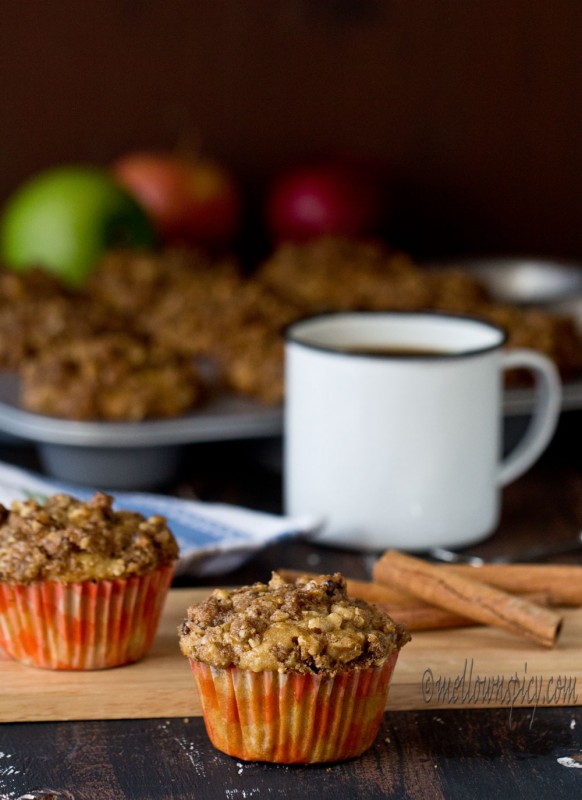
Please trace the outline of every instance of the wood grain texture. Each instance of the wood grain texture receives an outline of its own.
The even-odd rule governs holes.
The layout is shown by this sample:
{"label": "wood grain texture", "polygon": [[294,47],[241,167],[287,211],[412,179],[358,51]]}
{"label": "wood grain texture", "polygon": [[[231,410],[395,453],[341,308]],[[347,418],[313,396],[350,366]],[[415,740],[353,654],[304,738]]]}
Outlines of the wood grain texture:
{"label": "wood grain texture", "polygon": [[13,800],[42,786],[69,793],[76,800],[236,800],[270,798],[320,800],[453,800],[475,800],[541,798],[579,799],[581,770],[564,768],[557,760],[576,756],[582,749],[582,724],[576,724],[576,710],[538,709],[532,720],[531,710],[517,710],[510,719],[508,710],[393,712],[385,715],[378,737],[369,751],[359,758],[345,763],[309,767],[246,763],[222,754],[211,746],[200,718],[11,724],[0,727],[0,735],[0,797]]}
{"label": "wood grain texture", "polygon": [[[489,641],[487,665],[493,672],[510,665],[522,675],[526,659],[530,676],[549,668],[546,653],[526,644],[515,650],[515,640],[506,633],[475,629],[455,633],[453,650],[448,634],[417,635],[403,653],[395,675],[391,703],[374,746],[360,758],[347,763],[318,767],[291,767],[241,762],[219,753],[211,747],[201,718],[189,714],[142,719],[53,722],[16,722],[0,725],[0,799],[13,800],[40,788],[53,788],[80,800],[229,800],[312,797],[318,800],[425,800],[554,798],[579,800],[582,770],[564,766],[579,763],[582,746],[582,711],[579,707],[497,708],[460,708],[452,703],[441,709],[422,700],[422,710],[393,710],[402,699],[402,683],[417,681],[428,667],[436,678],[441,667],[450,677],[464,668],[458,661],[475,654],[474,671],[485,671],[479,648]],[[553,446],[535,468],[504,490],[504,508],[498,531],[469,551],[484,558],[517,554],[525,548],[549,540],[571,539],[582,522],[582,465],[579,452],[579,414],[563,414]],[[276,511],[281,510],[280,475],[259,467],[246,443],[214,443],[190,448],[174,493]],[[227,578],[231,585],[268,579],[270,570],[282,564],[301,570],[340,571],[359,579],[370,579],[373,560],[350,551],[320,547],[304,542],[285,542],[272,545]],[[7,698],[21,720],[31,704],[40,703],[53,675],[0,660],[0,709],[5,710]],[[580,624],[566,613],[567,621],[558,649],[561,670],[575,674],[580,665]],[[0,458],[31,468],[41,469],[30,449],[19,447],[1,449]],[[25,705],[15,696],[14,670],[31,675],[35,690]],[[127,671],[126,687],[137,668],[129,667],[111,672],[117,683]],[[180,667],[187,691],[183,702],[193,703],[189,674]],[[162,691],[175,698],[181,687],[152,686],[150,693]],[[175,594],[178,618],[187,595]],[[93,703],[103,702],[96,684]],[[175,641],[173,629],[166,640],[172,649]],[[212,577],[198,579],[198,585],[210,585]],[[534,648],[544,663],[531,661]],[[103,680],[99,674],[87,676],[89,682]],[[572,555],[569,563],[580,563],[580,556]],[[60,712],[71,700],[59,700]],[[133,0],[125,5],[143,7]]]}
{"label": "wood grain texture", "polygon": [[[395,710],[456,707],[509,706],[512,696],[515,706],[536,706],[531,678],[535,677],[541,693],[537,705],[582,705],[582,611],[567,610],[560,642],[553,651],[544,651],[505,632],[486,627],[416,633],[412,641],[402,652],[393,677],[388,707]],[[170,592],[158,635],[149,656],[139,663],[118,669],[92,672],[54,672],[38,670],[4,659],[0,661],[2,688],[0,695],[0,722],[55,720],[74,720],[200,716],[201,708],[188,663],[178,650],[177,627],[188,605],[207,596],[209,590],[179,589]],[[557,679],[565,685],[558,692]],[[550,696],[544,695],[549,684]]]}

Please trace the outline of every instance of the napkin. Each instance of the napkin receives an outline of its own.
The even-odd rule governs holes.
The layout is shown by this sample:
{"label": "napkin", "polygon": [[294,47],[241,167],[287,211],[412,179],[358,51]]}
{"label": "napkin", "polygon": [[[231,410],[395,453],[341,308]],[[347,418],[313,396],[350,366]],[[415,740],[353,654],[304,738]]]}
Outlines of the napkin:
{"label": "napkin", "polygon": [[[266,545],[294,537],[308,537],[316,535],[322,524],[322,519],[314,516],[289,517],[270,514],[232,505],[201,502],[150,493],[115,492],[110,492],[114,498],[116,508],[137,511],[145,516],[160,515],[165,517],[180,546],[180,559],[176,573],[199,577],[209,575],[224,574],[236,568]],[[12,501],[32,498],[41,500],[51,494],[64,492],[83,500],[89,499],[97,490],[52,480],[24,469],[0,462],[0,502],[9,507]]]}

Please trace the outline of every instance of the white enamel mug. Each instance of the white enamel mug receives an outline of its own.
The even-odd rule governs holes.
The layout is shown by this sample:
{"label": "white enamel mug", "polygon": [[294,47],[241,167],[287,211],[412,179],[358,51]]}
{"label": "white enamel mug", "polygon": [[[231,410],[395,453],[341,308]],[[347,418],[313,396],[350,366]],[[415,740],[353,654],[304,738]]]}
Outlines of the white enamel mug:
{"label": "white enamel mug", "polygon": [[[286,514],[318,514],[326,520],[319,542],[371,552],[391,548],[417,551],[438,547],[463,547],[486,538],[498,524],[500,509],[500,488],[525,472],[543,452],[556,429],[562,392],[556,368],[547,357],[527,349],[503,350],[507,335],[501,328],[477,319],[436,312],[352,312],[321,315],[293,323],[286,331],[286,377],[284,483]],[[528,429],[513,450],[502,460],[503,372],[511,368],[527,369],[534,377],[534,407]]]}

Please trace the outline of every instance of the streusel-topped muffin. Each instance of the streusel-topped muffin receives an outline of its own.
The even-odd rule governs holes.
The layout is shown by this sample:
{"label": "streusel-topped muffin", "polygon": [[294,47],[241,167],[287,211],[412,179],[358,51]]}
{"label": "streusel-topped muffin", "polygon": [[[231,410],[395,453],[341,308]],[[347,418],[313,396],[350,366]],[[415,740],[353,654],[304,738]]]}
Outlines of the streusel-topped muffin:
{"label": "streusel-topped muffin", "polygon": [[177,417],[200,405],[206,398],[205,386],[200,372],[190,359],[150,342],[147,338],[127,331],[104,333],[62,341],[26,360],[21,367],[21,404],[27,411],[69,419],[137,422],[148,419],[159,419]]}
{"label": "streusel-topped muffin", "polygon": [[364,601],[348,598],[345,580],[340,574],[301,578],[289,585],[275,572],[268,584],[259,583],[231,591],[215,590],[206,602],[190,608],[180,631],[180,647],[190,661],[200,695],[209,738],[218,749],[242,759],[289,763],[308,763],[340,760],[359,755],[371,745],[377,733],[386,702],[390,680],[400,648],[411,638],[405,629],[380,610]]}
{"label": "streusel-topped muffin", "polygon": [[10,656],[26,664],[55,669],[94,669],[117,666],[141,659],[151,646],[178,555],[178,544],[161,516],[147,518],[133,511],[115,510],[111,496],[98,492],[93,498],[85,502],[64,494],[56,494],[41,502],[36,500],[16,501],[9,510],[0,504],[0,644]]}

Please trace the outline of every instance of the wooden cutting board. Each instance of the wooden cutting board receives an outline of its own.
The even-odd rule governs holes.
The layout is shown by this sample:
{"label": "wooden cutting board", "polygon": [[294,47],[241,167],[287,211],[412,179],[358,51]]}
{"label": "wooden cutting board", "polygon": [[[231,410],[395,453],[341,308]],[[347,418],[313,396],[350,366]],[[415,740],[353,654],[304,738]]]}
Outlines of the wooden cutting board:
{"label": "wooden cutting board", "polygon": [[[550,705],[582,705],[582,609],[566,611],[562,633],[556,649],[546,650],[501,631],[487,627],[417,633],[402,652],[393,677],[388,708],[395,710],[477,707],[528,707]],[[202,714],[188,660],[179,652],[177,630],[188,605],[203,600],[210,590],[177,589],[170,592],[156,640],[147,658],[136,664],[111,670],[87,672],[56,672],[27,667],[0,655],[0,722],[98,719],[191,717]]]}

